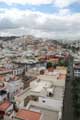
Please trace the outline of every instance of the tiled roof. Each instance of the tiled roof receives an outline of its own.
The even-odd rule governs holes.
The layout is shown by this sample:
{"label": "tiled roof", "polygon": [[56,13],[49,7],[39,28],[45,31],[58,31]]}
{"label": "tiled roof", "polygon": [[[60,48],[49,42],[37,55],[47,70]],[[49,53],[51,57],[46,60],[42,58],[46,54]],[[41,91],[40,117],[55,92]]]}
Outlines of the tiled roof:
{"label": "tiled roof", "polygon": [[16,115],[16,118],[18,118],[22,120],[40,120],[41,114],[41,113],[31,111],[22,109],[20,110],[19,111]]}
{"label": "tiled roof", "polygon": [[4,77],[2,76],[0,76],[0,81],[4,81]]}
{"label": "tiled roof", "polygon": [[6,101],[4,103],[0,104],[0,111],[6,111],[6,109],[12,104],[10,102]]}

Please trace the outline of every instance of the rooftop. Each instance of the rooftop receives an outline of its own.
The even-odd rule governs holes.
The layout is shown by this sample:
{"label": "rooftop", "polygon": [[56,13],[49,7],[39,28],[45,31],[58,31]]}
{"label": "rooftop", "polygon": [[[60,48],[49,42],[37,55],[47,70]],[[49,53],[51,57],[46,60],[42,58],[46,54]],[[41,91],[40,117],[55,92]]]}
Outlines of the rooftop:
{"label": "rooftop", "polygon": [[16,115],[16,118],[23,120],[40,120],[41,114],[42,113],[30,111],[29,110],[21,109],[21,111],[20,109]]}
{"label": "rooftop", "polygon": [[0,81],[4,81],[5,78],[2,76],[0,76]]}
{"label": "rooftop", "polygon": [[1,104],[0,105],[0,111],[6,111],[11,104],[9,101],[6,101]]}
{"label": "rooftop", "polygon": [[42,81],[42,79],[40,84],[36,83],[36,87],[34,82],[37,80],[33,81],[33,82],[29,84],[33,84],[28,88],[23,91],[25,92],[23,92],[19,95],[14,97],[16,98],[15,99],[19,101],[23,101],[27,96],[31,96],[31,95],[39,97],[45,97],[49,98],[47,95],[48,94],[48,90],[49,88],[53,89],[53,96],[51,96],[50,99],[62,101],[63,100],[64,92],[65,88],[61,86],[53,86],[55,85],[51,86],[51,82],[49,81]]}
{"label": "rooftop", "polygon": [[34,102],[31,102],[31,105],[27,108],[30,110],[40,112],[42,113],[42,119],[40,120],[58,120],[58,116],[59,112],[57,111],[55,111],[51,109],[50,108],[50,107],[48,107],[50,109],[48,109],[47,110],[47,106],[45,109],[44,105],[42,106],[43,105],[38,106],[40,105]]}
{"label": "rooftop", "polygon": [[65,86],[66,75],[62,74],[59,74],[59,76],[56,72],[54,75],[46,75],[48,74],[44,75],[38,75],[38,79],[45,81],[48,81],[52,82],[54,86],[63,86],[61,87]]}
{"label": "rooftop", "polygon": [[[50,97],[51,99],[58,100],[62,101],[63,99],[64,92],[64,88],[59,87],[55,87],[53,88],[54,90],[53,96]],[[47,97],[47,91],[45,91],[42,89],[40,93],[38,92],[32,91],[31,94],[36,96]]]}
{"label": "rooftop", "polygon": [[45,109],[40,108],[32,106],[31,106],[30,110],[36,109],[37,111],[39,109],[42,114],[43,112],[43,119],[41,120],[58,120],[58,112],[54,111],[52,111]]}

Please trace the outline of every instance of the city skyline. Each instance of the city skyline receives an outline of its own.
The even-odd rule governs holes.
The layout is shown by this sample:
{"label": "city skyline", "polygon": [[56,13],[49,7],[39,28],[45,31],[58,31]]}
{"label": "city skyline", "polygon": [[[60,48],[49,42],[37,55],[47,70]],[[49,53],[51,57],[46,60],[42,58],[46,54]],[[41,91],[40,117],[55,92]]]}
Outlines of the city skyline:
{"label": "city skyline", "polygon": [[25,0],[0,0],[0,34],[1,36],[12,35],[25,35],[29,34],[41,37],[46,37],[56,39],[75,39],[79,39],[80,37],[80,33],[79,35],[80,29],[80,11],[79,6],[80,8],[80,4],[79,0],[29,0],[31,1]]}

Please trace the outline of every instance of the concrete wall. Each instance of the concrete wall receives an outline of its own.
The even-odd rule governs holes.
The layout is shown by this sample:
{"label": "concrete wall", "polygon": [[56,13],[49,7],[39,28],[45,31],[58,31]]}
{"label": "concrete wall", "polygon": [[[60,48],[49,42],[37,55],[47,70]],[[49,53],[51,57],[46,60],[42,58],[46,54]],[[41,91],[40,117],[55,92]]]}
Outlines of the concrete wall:
{"label": "concrete wall", "polygon": [[41,103],[47,106],[51,107],[56,111],[61,111],[62,107],[62,101],[51,99],[47,98],[39,97],[39,103]]}

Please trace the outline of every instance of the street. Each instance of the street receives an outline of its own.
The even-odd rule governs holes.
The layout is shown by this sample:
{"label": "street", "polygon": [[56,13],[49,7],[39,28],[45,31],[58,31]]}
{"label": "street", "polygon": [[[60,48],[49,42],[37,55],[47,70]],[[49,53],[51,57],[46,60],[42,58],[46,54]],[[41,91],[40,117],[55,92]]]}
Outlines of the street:
{"label": "street", "polygon": [[70,72],[70,76],[71,77],[67,78],[65,86],[65,92],[63,104],[63,113],[62,120],[74,120],[73,113],[72,101],[71,92],[71,86],[73,79],[74,81],[73,70],[73,60],[70,56],[68,68]]}

